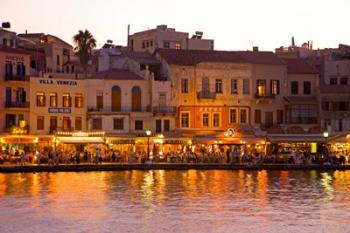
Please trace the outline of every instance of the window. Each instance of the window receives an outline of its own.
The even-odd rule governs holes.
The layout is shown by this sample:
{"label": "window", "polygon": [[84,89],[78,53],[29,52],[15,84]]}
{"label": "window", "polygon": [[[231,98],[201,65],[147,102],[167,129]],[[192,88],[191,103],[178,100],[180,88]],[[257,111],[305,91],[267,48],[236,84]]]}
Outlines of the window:
{"label": "window", "polygon": [[298,95],[299,91],[298,90],[298,82],[296,81],[292,81],[291,84],[291,94],[294,95]]}
{"label": "window", "polygon": [[14,114],[6,114],[5,117],[5,128],[7,129],[11,128],[11,127],[16,125],[16,115]]}
{"label": "window", "polygon": [[103,107],[103,91],[97,91],[96,96],[96,108],[98,109],[102,109]]}
{"label": "window", "polygon": [[58,67],[60,64],[60,56],[58,54],[56,58],[57,60],[56,59],[57,63],[56,63]]}
{"label": "window", "polygon": [[348,85],[348,77],[346,76],[342,76],[340,80],[340,84],[343,85]]}
{"label": "window", "polygon": [[71,122],[70,117],[63,117],[62,124],[63,131],[70,131],[72,130],[71,126]]}
{"label": "window", "polygon": [[240,109],[240,123],[245,124],[247,123],[247,110],[245,109]]}
{"label": "window", "polygon": [[38,107],[45,107],[45,94],[42,92],[38,92],[36,95],[37,108]]}
{"label": "window", "polygon": [[102,118],[96,118],[92,119],[92,129],[95,130],[102,130]]}
{"label": "window", "polygon": [[236,79],[231,79],[231,94],[234,95],[238,94],[238,80]]}
{"label": "window", "polygon": [[338,110],[341,111],[348,111],[348,106],[349,106],[348,102],[347,102],[341,101],[343,102],[339,102],[338,106],[339,104]]}
{"label": "window", "polygon": [[54,133],[54,132],[57,128],[57,117],[55,116],[51,116],[50,119],[50,133]]}
{"label": "window", "polygon": [[243,94],[249,95],[250,93],[250,83],[249,79],[243,79]]}
{"label": "window", "polygon": [[317,123],[318,117],[319,119],[318,110],[318,105],[316,104],[294,104],[292,105],[285,110],[287,110],[286,117],[287,122],[285,123],[298,124],[310,124]]}
{"label": "window", "polygon": [[124,130],[124,118],[114,118],[113,122],[113,126],[114,130]]}
{"label": "window", "polygon": [[265,96],[266,94],[266,80],[259,79],[258,81],[257,79],[257,96]]}
{"label": "window", "polygon": [[135,112],[140,112],[142,110],[141,103],[141,88],[138,86],[134,86],[131,91],[132,93],[132,111]]}
{"label": "window", "polygon": [[203,127],[209,127],[209,113],[203,113],[202,116],[202,123]]}
{"label": "window", "polygon": [[283,110],[279,110],[281,109],[277,110],[277,124],[283,124],[284,115],[283,114]]}
{"label": "window", "polygon": [[164,41],[163,44],[163,48],[170,48],[170,42],[166,41]]}
{"label": "window", "polygon": [[343,131],[343,123],[342,119],[339,119],[338,122],[338,131]]}
{"label": "window", "polygon": [[333,85],[337,85],[337,78],[335,77],[331,77],[330,80],[330,84]]}
{"label": "window", "polygon": [[23,63],[22,62],[18,62],[17,65],[17,76],[22,77],[26,76],[25,75],[25,67]]}
{"label": "window", "polygon": [[11,62],[7,61],[5,65],[5,76],[6,80],[11,80],[13,77],[13,67]]}
{"label": "window", "polygon": [[237,109],[230,109],[230,123],[232,124],[237,123]]}
{"label": "window", "polygon": [[37,130],[44,130],[44,116],[38,116],[37,119]]}
{"label": "window", "polygon": [[82,130],[82,117],[76,117],[75,120],[75,130]]}
{"label": "window", "polygon": [[324,119],[324,129],[328,130],[328,129],[331,125],[331,120],[329,119]]}
{"label": "window", "polygon": [[216,79],[215,86],[215,92],[218,93],[222,93],[223,92],[222,89],[222,80],[220,79]]}
{"label": "window", "polygon": [[181,43],[180,42],[176,42],[175,45],[175,49],[181,49]]}
{"label": "window", "polygon": [[311,93],[311,82],[307,81],[304,81],[303,84],[304,85],[303,88],[304,95],[310,95]]}
{"label": "window", "polygon": [[165,132],[169,132],[170,130],[170,120],[164,120],[164,130]]}
{"label": "window", "polygon": [[83,106],[83,95],[81,94],[76,94],[75,97],[75,107],[78,108],[82,108]]}
{"label": "window", "polygon": [[261,110],[260,109],[256,109],[255,112],[255,122],[256,124],[260,124],[261,122]]}
{"label": "window", "polygon": [[62,103],[63,107],[71,107],[72,103],[71,105],[71,98],[70,94],[66,93],[67,94],[63,94],[62,99]]}
{"label": "window", "polygon": [[218,113],[213,113],[213,127],[219,127],[220,125],[220,114]]}
{"label": "window", "polygon": [[156,119],[156,133],[161,133],[162,129],[162,122],[159,118],[157,121]]}
{"label": "window", "polygon": [[188,79],[181,79],[181,93],[188,93]]}
{"label": "window", "polygon": [[141,120],[135,120],[135,130],[143,130],[143,121]]}
{"label": "window", "polygon": [[50,107],[57,107],[57,93],[50,93]]}
{"label": "window", "polygon": [[271,94],[272,96],[277,95],[281,94],[280,93],[280,85],[279,80],[271,80]]}
{"label": "window", "polygon": [[183,113],[185,112],[181,113],[181,127],[184,128],[189,128],[189,113]]}
{"label": "window", "polygon": [[143,41],[142,44],[142,48],[143,48],[147,47],[145,45],[145,41]]}

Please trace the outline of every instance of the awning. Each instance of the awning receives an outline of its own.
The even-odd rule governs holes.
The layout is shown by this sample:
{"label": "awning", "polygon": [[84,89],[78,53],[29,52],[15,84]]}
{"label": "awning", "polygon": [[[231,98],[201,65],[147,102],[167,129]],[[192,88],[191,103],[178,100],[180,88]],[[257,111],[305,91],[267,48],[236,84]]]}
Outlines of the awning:
{"label": "awning", "polygon": [[201,143],[220,144],[233,144],[231,145],[237,144],[235,145],[242,144],[248,144],[265,143],[265,137],[254,136],[236,137],[229,137],[211,136],[198,136],[200,137],[196,137],[193,139],[194,143]]}
{"label": "awning", "polygon": [[27,135],[5,135],[7,136],[2,136],[0,142],[4,144],[32,144],[40,142],[37,140],[39,140],[37,136]]}
{"label": "awning", "polygon": [[97,143],[104,143],[104,139],[101,137],[77,137],[74,136],[70,137],[57,137],[57,141],[58,140],[64,143],[69,144],[80,144]]}
{"label": "awning", "polygon": [[269,135],[267,136],[268,140],[274,143],[281,142],[301,142],[299,143],[308,142],[326,142],[326,138],[322,135],[318,134],[275,134],[273,135]]}

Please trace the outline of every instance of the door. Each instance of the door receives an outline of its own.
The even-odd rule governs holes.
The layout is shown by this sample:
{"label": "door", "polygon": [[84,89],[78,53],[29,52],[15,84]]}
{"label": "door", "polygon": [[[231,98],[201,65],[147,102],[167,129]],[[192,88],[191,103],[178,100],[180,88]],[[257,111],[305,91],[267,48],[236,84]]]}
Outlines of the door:
{"label": "door", "polygon": [[265,122],[266,128],[269,128],[273,126],[273,112],[265,112]]}
{"label": "door", "polygon": [[162,129],[162,126],[161,128],[162,124],[162,121],[160,120],[156,120],[156,133],[161,133]]}
{"label": "door", "polygon": [[132,88],[132,111],[135,112],[141,111],[141,91],[140,87],[136,86]]}
{"label": "door", "polygon": [[112,109],[110,110],[115,111],[116,111],[120,112],[121,110],[121,90],[119,86],[113,86],[112,90],[111,101],[112,105]]}
{"label": "door", "polygon": [[8,87],[6,87],[6,103],[9,104],[12,102],[12,88]]}
{"label": "door", "polygon": [[161,112],[164,112],[166,108],[166,93],[159,93],[159,108]]}

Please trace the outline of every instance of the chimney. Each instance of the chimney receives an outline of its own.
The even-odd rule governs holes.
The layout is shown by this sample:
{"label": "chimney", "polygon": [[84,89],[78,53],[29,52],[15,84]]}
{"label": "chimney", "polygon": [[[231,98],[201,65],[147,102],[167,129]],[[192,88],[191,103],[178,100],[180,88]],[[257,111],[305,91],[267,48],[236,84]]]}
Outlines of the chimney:
{"label": "chimney", "polygon": [[291,46],[294,48],[295,47],[295,43],[294,36],[292,38],[292,42]]}
{"label": "chimney", "polygon": [[26,35],[28,33],[26,28],[25,33]]}
{"label": "chimney", "polygon": [[131,49],[129,47],[130,45],[129,44],[130,30],[130,24],[128,24],[127,27],[127,50]]}
{"label": "chimney", "polygon": [[257,46],[253,46],[253,50],[254,52],[258,52],[259,51],[259,47]]}

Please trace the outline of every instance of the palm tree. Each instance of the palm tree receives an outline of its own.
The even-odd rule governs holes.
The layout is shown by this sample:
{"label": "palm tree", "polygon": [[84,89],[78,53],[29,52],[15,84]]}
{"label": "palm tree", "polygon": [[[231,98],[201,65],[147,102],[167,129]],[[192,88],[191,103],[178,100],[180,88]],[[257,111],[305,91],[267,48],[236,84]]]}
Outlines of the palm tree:
{"label": "palm tree", "polygon": [[80,62],[85,73],[85,79],[87,76],[87,72],[89,60],[90,60],[92,55],[92,51],[96,46],[96,40],[92,34],[86,28],[85,31],[79,30],[77,34],[73,36],[73,40],[75,45],[74,49],[75,55],[79,57],[80,61]]}

